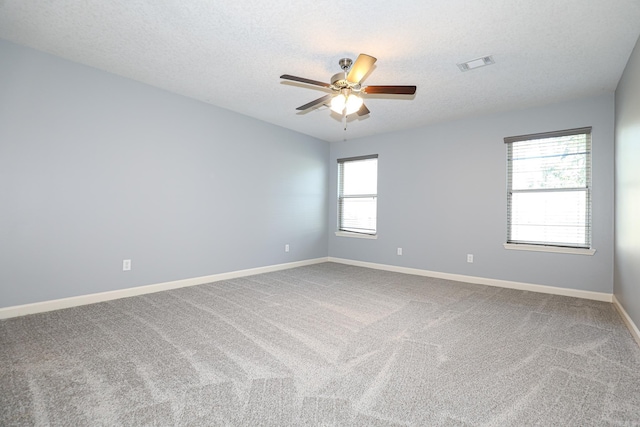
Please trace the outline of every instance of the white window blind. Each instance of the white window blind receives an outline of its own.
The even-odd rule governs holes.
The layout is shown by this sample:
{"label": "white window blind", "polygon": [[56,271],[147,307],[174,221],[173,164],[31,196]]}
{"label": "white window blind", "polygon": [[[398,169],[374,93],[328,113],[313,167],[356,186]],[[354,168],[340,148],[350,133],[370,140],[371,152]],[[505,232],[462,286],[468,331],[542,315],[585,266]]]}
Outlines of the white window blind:
{"label": "white window blind", "polygon": [[505,138],[507,149],[507,206],[508,220],[507,243],[583,248],[591,248],[591,127],[546,133]]}
{"label": "white window blind", "polygon": [[338,179],[339,184],[338,199],[338,230],[342,231],[372,235],[376,235],[377,213],[377,165],[378,155],[370,155],[357,157],[338,159],[339,174]]}

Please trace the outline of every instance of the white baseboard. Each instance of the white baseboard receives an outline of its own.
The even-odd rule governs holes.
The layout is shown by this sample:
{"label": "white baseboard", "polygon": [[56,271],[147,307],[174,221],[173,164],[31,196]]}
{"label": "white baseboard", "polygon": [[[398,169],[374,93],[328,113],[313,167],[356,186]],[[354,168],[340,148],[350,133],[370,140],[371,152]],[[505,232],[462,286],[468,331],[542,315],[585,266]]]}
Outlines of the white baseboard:
{"label": "white baseboard", "polygon": [[631,318],[628,314],[624,308],[619,302],[613,294],[613,304],[620,314],[631,334],[640,347],[640,331],[638,327]]}
{"label": "white baseboard", "polygon": [[495,279],[447,273],[404,267],[338,258],[330,257],[327,259],[332,262],[383,270],[408,274],[431,277],[463,282],[477,284],[513,289],[580,298],[608,302],[612,302],[613,295],[605,293],[564,288]]}
{"label": "white baseboard", "polygon": [[[382,264],[330,257],[313,259],[236,271],[180,280],[105,292],[78,296],[10,307],[0,308],[0,319],[15,317],[106,301],[202,284],[288,269],[298,267],[326,262],[333,262],[382,270],[444,279],[500,287],[588,299],[609,302],[615,301],[612,294],[548,286],[455,274]],[[638,337],[638,330],[621,306],[616,304],[626,322],[630,322],[630,331]]]}
{"label": "white baseboard", "polygon": [[134,296],[191,286],[265,273],[283,270],[326,262],[329,258],[318,258],[308,260],[248,269],[199,277],[117,290],[46,301],[10,307],[0,308],[0,319],[3,319],[50,311]]}

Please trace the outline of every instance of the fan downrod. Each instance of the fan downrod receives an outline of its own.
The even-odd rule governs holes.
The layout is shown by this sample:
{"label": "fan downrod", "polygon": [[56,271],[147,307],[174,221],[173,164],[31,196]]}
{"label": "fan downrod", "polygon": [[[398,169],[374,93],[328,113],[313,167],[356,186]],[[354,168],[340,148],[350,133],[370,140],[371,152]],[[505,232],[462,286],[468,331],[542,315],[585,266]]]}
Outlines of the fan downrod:
{"label": "fan downrod", "polygon": [[343,58],[338,61],[340,66],[343,71],[336,74],[332,76],[331,80],[332,88],[335,90],[341,90],[353,87],[354,85],[347,80],[348,71],[351,67],[353,63],[352,59],[348,58]]}

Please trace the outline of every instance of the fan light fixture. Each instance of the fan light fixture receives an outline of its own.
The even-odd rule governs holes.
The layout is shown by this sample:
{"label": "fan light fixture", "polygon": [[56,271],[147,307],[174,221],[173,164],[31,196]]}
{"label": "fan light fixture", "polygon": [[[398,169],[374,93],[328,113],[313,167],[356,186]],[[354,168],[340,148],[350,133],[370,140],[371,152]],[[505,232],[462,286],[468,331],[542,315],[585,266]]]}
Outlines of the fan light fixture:
{"label": "fan light fixture", "polygon": [[363,103],[363,99],[355,94],[348,94],[345,96],[344,94],[340,94],[332,98],[330,105],[330,109],[335,112],[341,115],[343,114],[348,115],[355,113],[360,109]]}
{"label": "fan light fixture", "polygon": [[332,92],[296,108],[299,111],[304,111],[320,105],[328,105],[332,111],[342,116],[346,127],[346,116],[356,114],[361,117],[368,115],[370,111],[363,102],[361,95],[376,94],[401,95],[415,95],[417,86],[401,85],[374,85],[362,86],[362,80],[368,75],[377,59],[367,54],[360,54],[354,63],[349,57],[340,59],[339,64],[342,71],[331,77],[330,82],[326,82],[284,74],[279,77],[288,80],[308,84],[328,89]]}

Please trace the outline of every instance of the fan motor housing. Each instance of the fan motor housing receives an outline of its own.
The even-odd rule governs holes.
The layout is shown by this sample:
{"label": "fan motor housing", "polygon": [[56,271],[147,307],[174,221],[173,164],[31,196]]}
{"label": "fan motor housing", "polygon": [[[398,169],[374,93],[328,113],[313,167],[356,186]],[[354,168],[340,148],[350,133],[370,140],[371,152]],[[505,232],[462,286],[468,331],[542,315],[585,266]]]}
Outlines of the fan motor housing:
{"label": "fan motor housing", "polygon": [[337,88],[341,89],[343,88],[347,88],[351,85],[350,84],[347,80],[347,73],[345,72],[341,72],[332,76],[331,80],[331,84]]}

